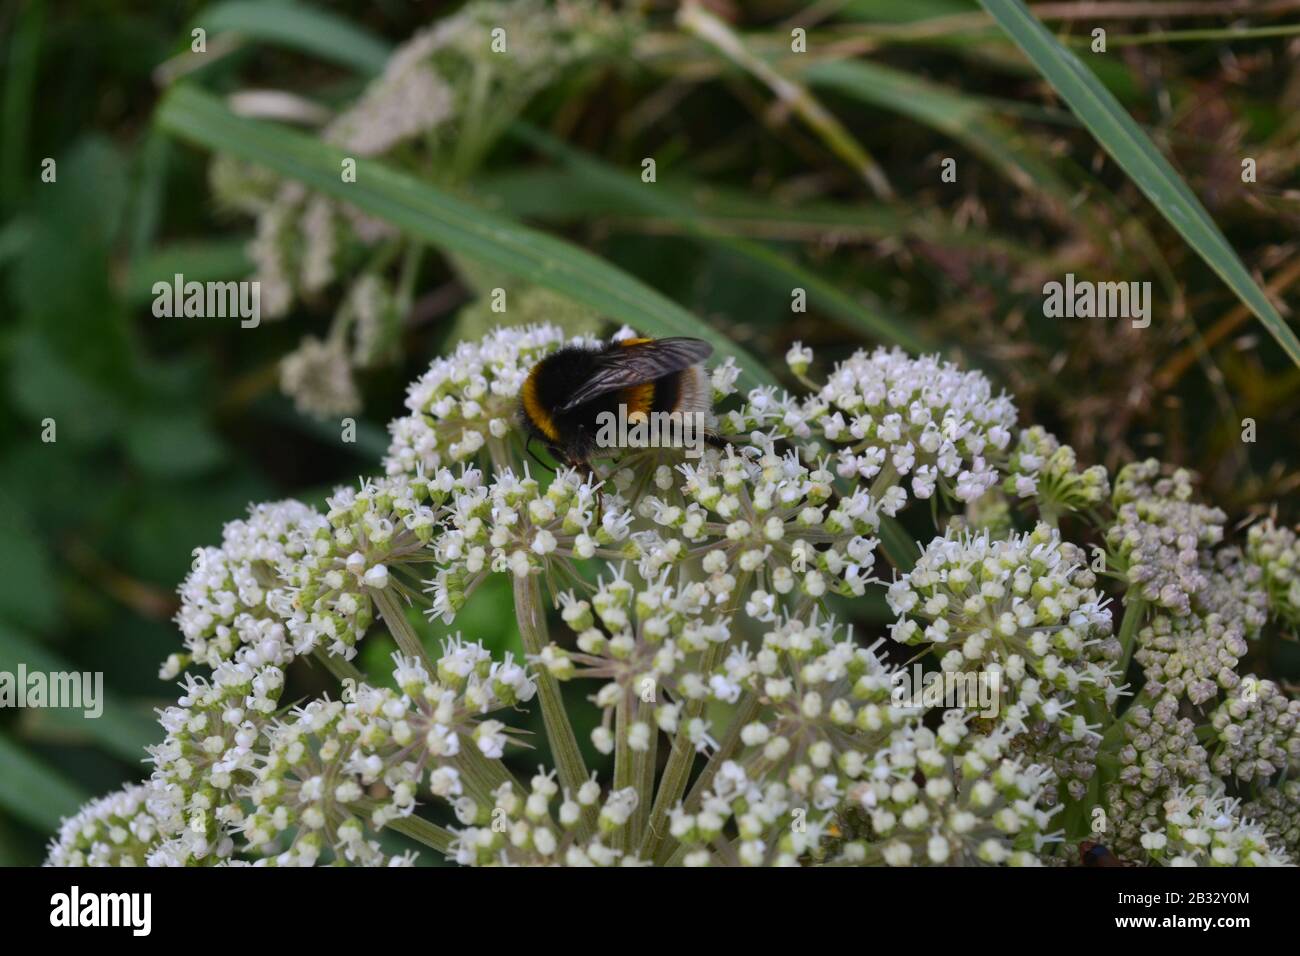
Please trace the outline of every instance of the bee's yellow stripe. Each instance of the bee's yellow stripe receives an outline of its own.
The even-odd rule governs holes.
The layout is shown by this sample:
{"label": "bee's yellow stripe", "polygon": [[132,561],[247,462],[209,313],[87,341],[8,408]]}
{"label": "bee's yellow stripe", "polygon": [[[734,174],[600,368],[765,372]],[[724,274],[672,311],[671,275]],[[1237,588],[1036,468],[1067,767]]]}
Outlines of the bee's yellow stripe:
{"label": "bee's yellow stripe", "polygon": [[[628,415],[648,415],[653,407],[654,397],[654,386],[652,381],[638,385],[629,387],[623,391],[622,396]],[[622,339],[618,344],[623,347],[653,342],[655,339],[644,337]]]}
{"label": "bee's yellow stripe", "polygon": [[639,414],[648,415],[653,407],[655,389],[653,381],[637,385],[624,389],[622,397],[629,416]]}
{"label": "bee's yellow stripe", "polygon": [[522,401],[525,413],[529,418],[546,437],[550,441],[555,442],[559,441],[559,432],[550,413],[543,405],[537,396],[536,367],[526,378],[522,388]]}

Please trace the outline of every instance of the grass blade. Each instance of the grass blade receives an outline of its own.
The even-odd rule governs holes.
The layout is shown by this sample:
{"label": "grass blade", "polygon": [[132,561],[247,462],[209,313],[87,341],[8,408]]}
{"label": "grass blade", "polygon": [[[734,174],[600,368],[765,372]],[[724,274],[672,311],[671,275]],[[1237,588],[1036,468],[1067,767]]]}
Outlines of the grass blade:
{"label": "grass blade", "polygon": [[693,335],[711,342],[719,357],[733,355],[742,369],[745,388],[776,381],[753,357],[668,298],[633,277],[572,244],[471,205],[405,173],[390,168],[379,161],[356,157],[356,182],[344,182],[340,173],[346,153],[313,137],[275,125],[235,116],[219,99],[186,83],[167,92],[156,115],[159,126],[180,138],[257,163],[388,222],[416,238],[554,290],[644,332],[655,335]]}
{"label": "grass blade", "polygon": [[392,49],[386,41],[336,15],[311,7],[294,3],[248,2],[244,0],[231,0],[205,8],[193,21],[193,26],[205,29],[211,35],[229,32],[251,39],[291,48],[372,76],[381,73]]}
{"label": "grass blade", "polygon": [[1300,341],[1257,284],[1195,195],[1134,121],[1109,92],[1072,52],[1063,47],[1019,0],[980,0],[982,6],[991,14],[1081,120],[1094,137],[1186,241],[1262,322],[1293,362],[1300,366]]}

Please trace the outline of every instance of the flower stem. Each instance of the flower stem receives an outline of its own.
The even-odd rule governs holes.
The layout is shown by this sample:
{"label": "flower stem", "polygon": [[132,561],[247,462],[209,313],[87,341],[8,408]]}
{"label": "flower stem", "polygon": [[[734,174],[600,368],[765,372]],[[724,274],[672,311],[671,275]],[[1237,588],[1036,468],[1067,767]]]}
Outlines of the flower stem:
{"label": "flower stem", "polygon": [[[536,673],[543,720],[562,786],[575,796],[589,776],[564,704],[559,682],[543,668]],[[515,612],[526,655],[539,655],[549,642],[544,610],[537,576],[513,577]],[[579,839],[585,839],[594,831],[597,812],[595,805],[584,808],[578,827]]]}
{"label": "flower stem", "polygon": [[[745,725],[751,722],[760,709],[757,694],[747,690],[741,699],[726,736],[709,759],[684,801],[686,812],[691,813],[695,811],[720,768],[735,752],[740,741],[740,735]],[[661,865],[670,859],[677,860],[676,841],[669,836],[661,845],[655,862]]]}
{"label": "flower stem", "polygon": [[379,612],[402,653],[408,657],[421,661],[430,675],[436,674],[436,670],[428,656],[418,636],[407,620],[399,603],[387,589],[371,588],[369,592],[374,601]]}
{"label": "flower stem", "polygon": [[746,691],[741,699],[726,736],[712,755],[688,794],[685,801],[686,812],[692,812],[699,804],[705,792],[711,785],[713,779],[723,763],[731,759],[739,744],[741,731],[752,721],[759,711],[759,697],[752,691]]}
{"label": "flower stem", "polygon": [[1123,651],[1119,663],[1119,680],[1123,680],[1127,672],[1136,643],[1136,636],[1148,607],[1148,603],[1131,592],[1127,597],[1125,612],[1118,637]]}
{"label": "flower stem", "polygon": [[646,719],[650,724],[651,730],[648,748],[644,751],[633,752],[633,783],[641,799],[632,820],[633,827],[631,845],[639,847],[646,833],[651,810],[651,798],[654,792],[659,732],[655,722],[652,705],[642,702],[638,705],[640,712],[637,719]]}
{"label": "flower stem", "polygon": [[[615,709],[615,762],[612,789],[618,791],[634,785],[633,754],[628,741],[628,729],[634,718],[635,703],[629,699],[631,695],[630,691],[623,694]],[[631,837],[632,822],[630,818],[628,823],[615,831],[612,836],[612,846],[619,851],[626,851],[630,843]]]}
{"label": "flower stem", "polygon": [[[444,828],[415,815],[395,818],[387,824],[386,828],[402,834],[424,845],[443,853],[449,853],[456,835]],[[363,798],[350,804],[351,808],[368,815],[380,806],[380,801],[370,798]]]}
{"label": "flower stem", "polygon": [[312,657],[316,660],[333,676],[341,683],[346,680],[352,680],[357,683],[363,683],[366,679],[365,675],[353,664],[341,656],[329,654],[323,647],[316,647],[312,653]]}
{"label": "flower stem", "polygon": [[[672,749],[663,772],[639,855],[644,859],[653,859],[668,836],[667,819],[670,812],[685,791],[696,754],[695,745],[689,740],[689,724],[703,713],[705,700],[689,700],[678,718],[678,727],[672,743]],[[717,664],[725,648],[724,644],[712,644],[704,651],[699,668],[700,673],[709,674]]]}

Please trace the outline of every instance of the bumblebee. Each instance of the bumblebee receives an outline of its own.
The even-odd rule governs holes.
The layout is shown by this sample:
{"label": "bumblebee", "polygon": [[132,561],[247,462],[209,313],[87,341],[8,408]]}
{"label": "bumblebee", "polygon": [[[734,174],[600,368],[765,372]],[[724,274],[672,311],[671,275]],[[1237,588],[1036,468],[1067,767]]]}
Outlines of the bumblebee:
{"label": "bumblebee", "polygon": [[589,346],[566,346],[541,359],[530,371],[522,386],[520,416],[528,434],[542,441],[558,462],[586,470],[590,459],[602,450],[597,446],[598,420],[605,412],[618,416],[621,405],[629,418],[659,412],[711,414],[711,383],[701,363],[713,353],[711,344],[688,336],[661,339],[631,338]]}

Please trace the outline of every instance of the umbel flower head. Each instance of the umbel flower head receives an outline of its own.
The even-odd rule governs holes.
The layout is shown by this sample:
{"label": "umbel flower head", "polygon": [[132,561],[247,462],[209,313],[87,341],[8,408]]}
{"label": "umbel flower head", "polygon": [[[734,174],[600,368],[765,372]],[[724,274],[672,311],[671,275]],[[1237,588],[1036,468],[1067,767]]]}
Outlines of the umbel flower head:
{"label": "umbel flower head", "polygon": [[[1156,864],[1284,864],[1296,845],[1297,705],[1281,686],[1236,672],[1244,645],[1287,614],[1286,536],[1266,526],[1241,549],[1226,543],[1224,514],[1193,501],[1191,477],[1147,462],[1122,473],[1109,500],[1106,473],[1078,466],[1046,432],[1026,428],[1013,448],[1016,406],[981,374],[896,350],[859,351],[813,380],[814,356],[800,345],[789,358],[803,394],[767,387],[736,393],[737,367],[727,359],[710,370],[722,446],[690,460],[678,448],[612,448],[589,471],[542,469],[527,457],[516,403],[529,368],[556,347],[591,342],[546,325],[495,331],[435,359],[410,389],[380,474],[335,491],[322,510],[291,500],[259,505],[226,526],[219,546],[196,548],[177,620],[182,648],[161,669],[181,690],[159,717],[165,738],[149,750],[150,778],[90,804],[64,824],[49,850],[55,865],[407,865],[433,854],[464,865],[1069,865],[1095,810],[1108,819],[1108,846],[1128,860]],[[457,625],[466,606],[509,590],[522,645],[493,651],[473,633],[436,642],[418,621]],[[989,681],[991,700],[899,692],[914,651],[932,679]],[[291,688],[307,665],[337,677],[337,690],[301,699]],[[539,711],[554,765],[537,765],[523,712]],[[385,668],[357,649],[385,632],[399,647]],[[595,727],[580,737],[571,714],[595,706]],[[883,627],[860,611],[873,597],[892,617]],[[1005,503],[994,520],[980,520],[990,495]]]}

